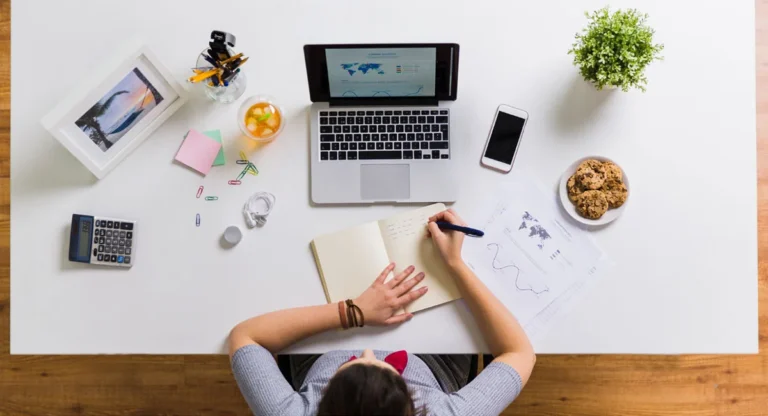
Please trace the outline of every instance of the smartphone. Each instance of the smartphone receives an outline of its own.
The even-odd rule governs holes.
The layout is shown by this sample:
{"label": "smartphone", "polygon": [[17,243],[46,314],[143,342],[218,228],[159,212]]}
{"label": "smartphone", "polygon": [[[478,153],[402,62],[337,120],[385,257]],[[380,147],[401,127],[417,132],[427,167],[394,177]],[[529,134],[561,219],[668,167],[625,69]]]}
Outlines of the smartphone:
{"label": "smartphone", "polygon": [[511,171],[522,137],[528,118],[528,114],[526,111],[502,104],[498,108],[482,155],[481,164],[487,167],[505,172]]}

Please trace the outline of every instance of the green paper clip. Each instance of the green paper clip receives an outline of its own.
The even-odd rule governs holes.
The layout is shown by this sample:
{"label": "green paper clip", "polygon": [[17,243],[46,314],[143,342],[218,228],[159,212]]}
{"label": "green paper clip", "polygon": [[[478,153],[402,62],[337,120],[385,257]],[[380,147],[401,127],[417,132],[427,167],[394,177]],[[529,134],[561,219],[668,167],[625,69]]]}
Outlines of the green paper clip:
{"label": "green paper clip", "polygon": [[216,196],[206,196],[205,199],[207,201],[214,201],[218,200],[218,197]]}

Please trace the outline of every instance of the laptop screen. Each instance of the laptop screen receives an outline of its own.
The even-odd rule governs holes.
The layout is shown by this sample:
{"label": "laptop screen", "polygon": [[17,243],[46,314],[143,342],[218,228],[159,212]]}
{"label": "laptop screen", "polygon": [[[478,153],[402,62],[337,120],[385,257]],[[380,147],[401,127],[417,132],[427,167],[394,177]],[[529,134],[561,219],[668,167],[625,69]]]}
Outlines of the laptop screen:
{"label": "laptop screen", "polygon": [[425,48],[381,48],[325,49],[330,97],[435,97],[437,52],[435,47]]}
{"label": "laptop screen", "polygon": [[318,102],[326,101],[373,104],[420,103],[433,103],[440,100],[455,100],[458,75],[459,44],[349,44],[327,45],[305,45],[304,49],[311,101]]}

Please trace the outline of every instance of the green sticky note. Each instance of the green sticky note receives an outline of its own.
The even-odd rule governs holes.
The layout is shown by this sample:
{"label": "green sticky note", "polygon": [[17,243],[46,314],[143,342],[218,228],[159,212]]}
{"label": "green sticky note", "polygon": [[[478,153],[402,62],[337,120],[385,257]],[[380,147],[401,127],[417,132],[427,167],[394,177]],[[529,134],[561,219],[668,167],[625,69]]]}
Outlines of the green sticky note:
{"label": "green sticky note", "polygon": [[221,144],[222,144],[218,154],[213,163],[212,166],[217,166],[224,165],[225,163],[224,149],[223,147],[222,138],[220,130],[214,130],[212,131],[207,131],[203,133],[205,135],[211,138]]}

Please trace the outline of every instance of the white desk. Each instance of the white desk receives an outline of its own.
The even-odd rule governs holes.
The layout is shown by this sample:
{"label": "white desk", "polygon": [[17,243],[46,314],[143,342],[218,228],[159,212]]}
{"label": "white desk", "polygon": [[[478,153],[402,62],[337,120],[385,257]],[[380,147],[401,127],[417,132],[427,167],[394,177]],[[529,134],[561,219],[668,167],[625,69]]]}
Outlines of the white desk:
{"label": "white desk", "polygon": [[[623,217],[594,235],[617,265],[546,338],[534,340],[540,353],[757,353],[757,284],[754,8],[753,0],[706,4],[694,1],[647,1],[641,4],[665,49],[666,60],[650,66],[648,93],[596,92],[580,79],[566,52],[585,21],[582,12],[602,7],[604,1],[497,2],[367,2],[287,2],[219,1],[214,10],[203,0],[61,1],[15,0],[12,9],[12,109],[11,352],[16,353],[221,353],[229,328],[242,319],[274,309],[325,302],[308,244],[314,236],[392,214],[407,207],[312,207],[309,202],[307,111],[309,102],[302,48],[305,43],[383,42],[458,42],[461,46],[458,101],[453,102],[455,155],[461,157],[459,212],[470,212],[475,198],[492,189],[505,177],[477,165],[495,107],[504,102],[529,110],[531,117],[517,165],[554,188],[561,173],[575,158],[601,153],[619,161],[631,177],[633,194]],[[104,180],[98,181],[39,126],[39,120],[111,47],[140,32],[173,71],[184,77],[213,28],[237,34],[237,49],[253,57],[245,67],[249,83],[247,95],[267,92],[282,101],[289,123],[279,140],[252,154],[262,174],[245,178],[243,187],[225,185],[240,169],[233,162],[245,142],[237,137],[236,104],[220,107],[198,99],[184,107]],[[332,348],[404,348],[414,352],[468,352],[486,349],[462,302],[429,310],[402,327],[326,334],[294,351],[325,351]],[[136,219],[139,223],[136,264],[129,272],[69,263],[66,259],[67,233],[72,212]],[[228,163],[203,178],[170,162],[188,128],[223,130]],[[250,194],[263,189],[277,194],[277,205],[265,229],[246,231],[243,242],[231,251],[221,248],[218,240],[227,224],[244,226],[240,207]],[[194,199],[199,184],[220,197],[217,203]],[[202,227],[193,225],[196,212],[202,215]],[[639,5],[616,1],[614,7]]]}

